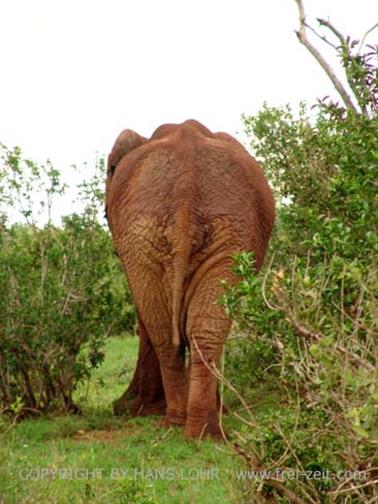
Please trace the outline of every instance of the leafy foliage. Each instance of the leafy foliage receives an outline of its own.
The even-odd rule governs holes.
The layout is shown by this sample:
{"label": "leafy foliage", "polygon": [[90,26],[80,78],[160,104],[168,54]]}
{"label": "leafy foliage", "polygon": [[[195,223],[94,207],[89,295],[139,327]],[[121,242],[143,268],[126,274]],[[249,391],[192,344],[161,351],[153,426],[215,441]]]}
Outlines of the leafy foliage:
{"label": "leafy foliage", "polygon": [[[278,206],[277,223],[271,247],[270,263],[264,274],[255,276],[252,257],[248,254],[238,255],[235,271],[241,279],[239,285],[228,290],[224,302],[246,338],[237,351],[238,363],[235,358],[235,349],[231,346],[228,370],[234,377],[239,369],[245,371],[235,379],[246,393],[253,383],[269,382],[297,413],[289,416],[287,402],[278,418],[253,427],[253,433],[247,432],[244,438],[245,457],[248,464],[290,468],[365,471],[364,490],[353,490],[353,477],[349,482],[331,481],[322,486],[307,480],[305,490],[316,503],[332,494],[333,502],[343,499],[347,492],[366,502],[372,497],[373,482],[376,477],[374,462],[378,432],[378,385],[377,381],[378,291],[377,259],[378,245],[378,120],[375,107],[376,71],[372,66],[372,54],[353,57],[349,43],[344,48],[343,64],[362,112],[369,109],[369,114],[358,114],[326,99],[318,102],[310,114],[302,103],[297,116],[290,107],[273,108],[265,105],[256,117],[243,117],[253,150],[262,163],[274,189]],[[303,496],[303,481],[286,481],[286,487]],[[255,449],[252,459],[245,455]],[[311,442],[316,436],[316,446]]]}
{"label": "leafy foliage", "polygon": [[[135,316],[130,304],[130,297],[108,233],[97,221],[100,175],[96,174],[92,180],[87,181],[83,189],[87,204],[82,214],[72,214],[64,218],[60,227],[51,224],[51,209],[56,197],[63,193],[65,188],[60,179],[60,174],[49,162],[45,168],[23,159],[20,149],[8,150],[2,146],[2,185],[1,202],[8,211],[0,220],[0,337],[0,402],[3,409],[17,416],[56,409],[75,410],[76,406],[72,402],[72,393],[78,383],[89,377],[90,371],[101,363],[103,358],[102,346],[107,335],[132,329],[135,322]],[[7,224],[8,215],[25,218],[26,224]],[[39,226],[44,211],[48,213],[46,225]]]}

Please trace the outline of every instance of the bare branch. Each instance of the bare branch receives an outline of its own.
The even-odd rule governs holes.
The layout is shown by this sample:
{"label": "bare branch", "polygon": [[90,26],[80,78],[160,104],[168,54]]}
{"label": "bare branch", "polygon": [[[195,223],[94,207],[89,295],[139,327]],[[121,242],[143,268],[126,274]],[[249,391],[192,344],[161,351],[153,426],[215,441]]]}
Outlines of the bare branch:
{"label": "bare branch", "polygon": [[[312,331],[303,326],[294,316],[287,306],[281,309],[286,313],[286,319],[291,325],[297,334],[306,338],[313,341],[318,342],[323,336],[321,333]],[[355,353],[338,344],[334,347],[341,353],[348,356],[352,360],[357,364],[363,367],[369,371],[374,371],[375,367]]]}
{"label": "bare branch", "polygon": [[377,23],[374,25],[369,29],[366,32],[363,36],[360,43],[358,50],[358,54],[360,54],[362,48],[365,43],[365,41],[368,35],[374,30],[378,27],[378,23]]}
{"label": "bare branch", "polygon": [[338,31],[330,21],[321,18],[317,18],[318,23],[319,21],[320,26],[326,26],[339,40],[342,46],[346,46],[346,40],[342,33]]}
{"label": "bare branch", "polygon": [[370,486],[374,486],[378,484],[378,479],[374,479],[365,483],[358,485],[357,486],[352,484],[351,487],[352,488],[346,488],[346,489],[333,492],[330,493],[334,495],[339,495],[343,493],[352,493],[351,490],[355,490],[354,491],[358,489],[363,488]]}
{"label": "bare branch", "polygon": [[[283,496],[287,498],[291,502],[297,504],[305,504],[305,501],[292,491],[279,481],[271,478],[269,478],[264,480],[265,482],[277,490]],[[314,502],[316,501],[312,501],[310,502]]]}
{"label": "bare branch", "polygon": [[329,45],[334,49],[337,50],[338,48],[338,47],[328,40],[324,35],[320,35],[316,30],[309,25],[310,24],[305,23],[306,27],[307,28],[317,37],[321,40]]}
{"label": "bare branch", "polygon": [[[288,489],[285,485],[276,479],[270,478],[261,478],[263,482],[268,484],[276,489],[283,496],[288,498],[292,502],[298,504],[305,504],[303,500],[296,494],[292,490]],[[252,470],[256,470],[256,461],[246,450],[236,443],[233,444],[234,448],[237,454],[239,454],[245,461],[248,467]],[[317,502],[311,501],[315,504]]]}
{"label": "bare branch", "polygon": [[[309,329],[301,324],[286,300],[284,291],[280,285],[276,284],[274,287],[274,293],[281,302],[281,306],[279,308],[286,316],[286,320],[300,337],[301,336],[310,341],[318,342],[325,336],[320,332],[316,332]],[[367,361],[354,352],[351,351],[339,344],[336,344],[335,347],[339,352],[347,356],[358,365],[369,371],[374,371],[375,367]]]}
{"label": "bare branch", "polygon": [[330,79],[348,109],[352,110],[356,114],[360,114],[343,85],[334,72],[331,66],[326,61],[321,54],[308,40],[306,30],[306,20],[302,0],[295,0],[298,7],[299,13],[300,26],[296,34],[299,40],[319,63]]}
{"label": "bare branch", "polygon": [[[334,26],[330,21],[319,18],[318,19],[319,24],[328,28],[339,40],[341,45],[338,50],[342,57],[347,59],[349,63],[353,60],[353,56],[351,50],[353,46],[349,47],[349,39],[344,37]],[[366,117],[370,119],[370,115],[367,106],[361,98],[355,83],[354,84],[353,80],[346,69],[346,77],[349,85],[359,105],[361,110]],[[359,46],[358,53],[359,54],[363,45],[367,35],[378,26],[378,23],[365,33],[365,34]],[[355,43],[357,44],[357,40]]]}
{"label": "bare branch", "polygon": [[262,288],[262,295],[265,303],[268,307],[270,309],[273,311],[277,309],[272,305],[270,303],[267,298],[266,293],[266,284],[267,278],[270,272],[271,272],[271,268],[275,255],[276,254],[273,254],[270,262],[268,268],[267,266],[266,272],[263,279]]}

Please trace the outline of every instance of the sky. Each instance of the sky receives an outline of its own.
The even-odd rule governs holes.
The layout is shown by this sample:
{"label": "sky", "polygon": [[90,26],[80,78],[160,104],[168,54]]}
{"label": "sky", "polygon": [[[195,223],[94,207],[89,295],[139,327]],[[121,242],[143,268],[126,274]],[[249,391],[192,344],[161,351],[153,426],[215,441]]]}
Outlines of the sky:
{"label": "sky", "polygon": [[[298,25],[297,8],[293,0],[56,0],[0,0],[0,141],[9,147],[19,144],[26,156],[40,162],[48,158],[60,169],[68,173],[70,164],[91,163],[96,153],[105,154],[110,150],[117,135],[124,128],[130,128],[147,137],[161,124],[193,118],[203,122],[208,128],[233,134],[242,130],[241,114],[255,114],[266,100],[269,105],[296,104],[302,99],[313,103],[315,99],[333,93],[332,86],[323,71],[297,39],[294,32]],[[359,37],[378,20],[377,0],[304,0],[308,20],[315,26],[315,17],[329,18],[341,32]]]}

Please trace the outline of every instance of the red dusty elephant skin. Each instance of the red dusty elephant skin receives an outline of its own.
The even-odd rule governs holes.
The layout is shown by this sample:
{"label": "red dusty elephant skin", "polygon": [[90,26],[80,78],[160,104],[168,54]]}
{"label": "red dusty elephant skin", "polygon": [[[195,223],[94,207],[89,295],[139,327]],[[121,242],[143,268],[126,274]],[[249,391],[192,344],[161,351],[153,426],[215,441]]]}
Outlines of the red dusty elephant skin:
{"label": "red dusty elephant skin", "polygon": [[[106,188],[107,215],[116,250],[122,263],[138,314],[141,342],[138,364],[132,384],[116,405],[120,410],[128,404],[135,415],[161,411],[166,402],[165,425],[184,425],[186,438],[199,438],[208,433],[218,438],[221,434],[217,403],[217,381],[212,370],[219,362],[231,323],[223,308],[217,301],[223,293],[222,278],[231,283],[236,280],[230,269],[233,253],[253,250],[257,269],[261,268],[274,220],[274,204],[272,194],[260,166],[234,138],[224,133],[213,133],[196,121],[190,120],[181,124],[160,126],[149,140],[130,130],[124,130],[117,139],[108,159],[108,174]],[[188,348],[190,356],[185,362],[185,353]]]}

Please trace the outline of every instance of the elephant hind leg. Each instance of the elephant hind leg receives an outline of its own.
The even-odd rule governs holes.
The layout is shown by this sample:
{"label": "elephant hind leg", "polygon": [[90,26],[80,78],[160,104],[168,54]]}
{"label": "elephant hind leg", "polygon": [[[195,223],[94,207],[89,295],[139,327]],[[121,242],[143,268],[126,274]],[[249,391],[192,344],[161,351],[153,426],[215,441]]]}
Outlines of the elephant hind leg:
{"label": "elephant hind leg", "polygon": [[[185,423],[186,413],[187,383],[185,372],[185,356],[184,349],[181,345],[175,346],[172,341],[172,318],[167,305],[167,300],[164,294],[164,287],[161,282],[161,278],[153,270],[143,271],[144,276],[137,271],[129,271],[128,275],[135,303],[142,318],[145,331],[157,357],[159,365],[166,403],[166,410],[165,425],[177,424],[181,425]],[[145,281],[141,289],[141,277]],[[148,376],[148,369],[145,374]]]}
{"label": "elephant hind leg", "polygon": [[219,369],[219,362],[223,350],[223,346],[231,327],[231,321],[226,315],[223,307],[217,302],[223,293],[223,287],[218,279],[231,277],[228,264],[224,264],[221,270],[218,268],[207,272],[201,280],[189,304],[186,329],[190,344],[190,368],[189,391],[187,409],[187,420],[184,434],[188,438],[201,438],[205,433],[217,438],[223,438],[223,433],[219,423],[219,402],[217,398],[217,378],[214,370],[214,366]]}
{"label": "elephant hind leg", "polygon": [[167,405],[166,416],[163,424],[166,428],[175,425],[185,425],[186,419],[187,387],[187,380],[185,370],[185,349],[183,345],[178,347],[172,344],[171,338],[166,338],[160,345],[154,346],[159,359]]}
{"label": "elephant hind leg", "polygon": [[119,399],[114,402],[113,407],[115,415],[131,414],[133,416],[144,416],[156,414],[159,415],[165,414],[166,404],[164,391],[158,358],[142,321],[138,315],[138,329],[140,340],[138,359],[133,378],[131,382],[126,390]]}

